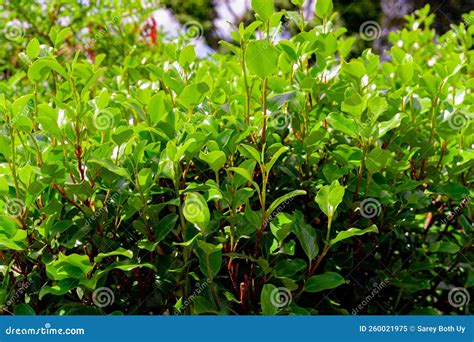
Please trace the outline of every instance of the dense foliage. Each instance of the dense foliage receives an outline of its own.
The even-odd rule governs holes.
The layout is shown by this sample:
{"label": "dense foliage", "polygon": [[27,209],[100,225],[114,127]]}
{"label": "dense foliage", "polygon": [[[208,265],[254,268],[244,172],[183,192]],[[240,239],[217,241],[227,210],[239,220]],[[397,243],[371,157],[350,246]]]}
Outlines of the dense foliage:
{"label": "dense foliage", "polygon": [[[142,26],[132,18],[146,18],[147,11],[113,8],[96,13],[98,26],[87,31],[54,25],[47,33],[41,28],[9,22],[0,41],[3,77],[0,81],[0,303],[5,314],[371,314],[468,314],[474,282],[472,236],[472,197],[474,81],[473,12],[441,37],[430,27],[435,19],[428,6],[407,17],[403,31],[390,33],[391,48],[384,63],[369,48],[358,58],[348,60],[355,37],[344,37],[344,28],[334,27],[332,1],[317,0],[315,21],[310,26],[297,15],[274,11],[272,0],[253,0],[256,22],[234,28],[233,43],[222,42],[222,52],[198,60],[189,34],[172,41],[156,35],[152,21]],[[278,40],[278,32],[285,21],[292,20],[301,31],[289,40]],[[71,14],[80,15],[78,7],[63,5]],[[57,13],[52,1],[48,13]],[[8,12],[10,20],[21,14]],[[54,23],[51,15],[43,20]]]}

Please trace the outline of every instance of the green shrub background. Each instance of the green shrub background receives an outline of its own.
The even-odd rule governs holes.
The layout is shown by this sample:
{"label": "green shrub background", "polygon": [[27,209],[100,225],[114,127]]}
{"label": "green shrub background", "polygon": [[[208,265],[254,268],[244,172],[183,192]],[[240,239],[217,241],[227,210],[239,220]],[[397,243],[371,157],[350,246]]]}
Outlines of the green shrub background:
{"label": "green shrub background", "polygon": [[[314,22],[303,22],[297,11],[276,12],[271,0],[253,1],[255,21],[235,28],[232,42],[221,42],[221,51],[199,60],[192,44],[200,31],[188,31],[175,40],[161,35],[147,18],[153,10],[133,1],[127,8],[104,8],[93,15],[97,26],[86,32],[56,25],[47,30],[31,23],[25,28],[13,20],[18,13],[10,12],[1,38],[0,121],[0,302],[4,314],[176,314],[294,314],[470,314],[473,283],[472,198],[474,80],[473,11],[441,36],[432,27],[435,17],[427,6],[406,17],[405,29],[389,34],[391,46],[383,61],[370,48],[350,59],[354,43],[373,40],[368,35],[345,35],[345,29],[334,24],[333,2],[321,0],[316,3]],[[60,12],[82,20],[76,2],[48,2],[46,19],[54,22]],[[289,40],[275,39],[288,21],[298,30]]]}

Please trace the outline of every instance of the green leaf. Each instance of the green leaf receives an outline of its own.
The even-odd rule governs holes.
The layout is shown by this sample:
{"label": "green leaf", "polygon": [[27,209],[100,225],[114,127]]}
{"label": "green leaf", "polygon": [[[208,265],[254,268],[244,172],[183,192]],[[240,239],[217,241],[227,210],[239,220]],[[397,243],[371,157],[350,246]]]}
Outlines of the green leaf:
{"label": "green leaf", "polygon": [[327,121],[332,129],[338,130],[344,133],[353,138],[357,138],[359,134],[358,126],[354,120],[346,118],[342,113],[337,113],[333,112],[327,117]]}
{"label": "green leaf", "polygon": [[179,217],[177,214],[171,213],[161,219],[156,227],[154,232],[155,234],[155,242],[158,243],[162,241],[173,229],[174,228]]}
{"label": "green leaf", "polygon": [[61,280],[69,278],[79,279],[84,278],[93,268],[89,260],[89,257],[85,255],[71,254],[67,256],[61,253],[60,252],[58,259],[46,265],[46,272],[48,277],[53,280]]}
{"label": "green leaf", "polygon": [[315,11],[316,15],[320,18],[324,18],[329,16],[331,13],[333,9],[333,4],[332,0],[316,0]]}
{"label": "green leaf", "polygon": [[134,133],[133,129],[127,126],[119,126],[112,135],[112,140],[119,146],[129,141],[131,137],[132,137]]}
{"label": "green leaf", "polygon": [[110,100],[110,95],[106,89],[105,89],[100,92],[99,96],[96,97],[96,104],[99,110],[103,110],[107,108],[109,104]]}
{"label": "green leaf", "polygon": [[384,168],[391,157],[391,153],[388,151],[377,146],[373,150],[369,152],[366,158],[366,167],[368,171],[372,174],[381,170]]}
{"label": "green leaf", "polygon": [[214,304],[207,299],[202,296],[198,296],[193,299],[192,304],[193,310],[193,314],[198,315],[200,315],[219,314],[219,313],[216,309]]}
{"label": "green leaf", "polygon": [[53,135],[54,137],[59,138],[61,135],[61,131],[58,126],[57,119],[57,114],[55,110],[45,104],[41,104],[37,106],[39,115],[36,119],[41,126],[41,129],[45,132]]}
{"label": "green leaf", "polygon": [[222,261],[222,244],[214,245],[198,239],[197,243],[198,247],[196,251],[199,259],[201,272],[209,279],[213,279],[219,271],[221,267]]}
{"label": "green leaf", "polygon": [[17,98],[13,103],[12,105],[12,109],[14,120],[15,120],[21,117],[27,117],[31,115],[33,113],[35,101],[34,100],[34,96],[30,94],[28,94]]}
{"label": "green leaf", "polygon": [[152,171],[150,168],[144,168],[140,170],[138,174],[138,180],[137,178],[138,183],[142,189],[146,189],[150,187],[151,186],[153,182]]}
{"label": "green leaf", "polygon": [[352,61],[343,65],[343,71],[348,74],[360,80],[366,73],[366,68],[364,64],[358,61]]}
{"label": "green leaf", "polygon": [[378,233],[378,231],[377,226],[374,224],[369,227],[365,229],[351,228],[345,231],[339,232],[335,238],[330,241],[330,245],[333,245],[345,239],[347,239],[353,236],[357,236],[362,235],[368,233]]}
{"label": "green leaf", "polygon": [[23,304],[18,304],[14,306],[13,314],[16,316],[32,316],[36,315],[36,314],[32,307],[28,304],[22,303]]}
{"label": "green leaf", "polygon": [[175,162],[178,162],[186,157],[186,153],[196,142],[197,141],[193,138],[189,138],[191,139],[187,139],[184,143],[179,145],[176,150],[176,153],[174,159]]}
{"label": "green leaf", "polygon": [[271,16],[274,12],[274,7],[273,0],[252,0],[251,3],[252,8],[257,15],[261,17],[263,21],[267,21]]}
{"label": "green leaf", "polygon": [[204,81],[199,83],[194,83],[189,85],[185,87],[179,96],[180,103],[188,109],[191,109],[197,106],[200,102],[202,98],[209,90],[209,86]]}
{"label": "green leaf", "polygon": [[206,154],[201,151],[199,154],[199,158],[207,163],[211,168],[214,172],[216,172],[223,167],[227,160],[225,153],[221,151],[213,151]]}
{"label": "green leaf", "polygon": [[270,161],[266,164],[265,165],[265,170],[267,174],[268,174],[274,165],[275,163],[282,154],[289,150],[289,148],[285,146],[283,146],[279,148],[279,149],[272,157]]}
{"label": "green leaf", "polygon": [[62,29],[57,34],[54,40],[54,45],[56,48],[60,46],[64,41],[67,36],[68,35],[72,32],[71,28],[67,27]]}
{"label": "green leaf", "polygon": [[430,252],[437,253],[444,253],[455,254],[459,252],[460,248],[458,245],[452,242],[448,241],[436,241],[438,242],[431,243],[429,247]]}
{"label": "green leaf", "polygon": [[112,269],[117,269],[125,271],[130,271],[139,268],[145,267],[150,269],[156,271],[156,267],[153,265],[149,263],[140,263],[120,262],[116,262],[118,263],[114,263],[105,270],[100,272],[100,274],[102,274],[111,270]]}
{"label": "green leaf", "polygon": [[196,58],[196,53],[193,45],[189,44],[184,47],[181,51],[179,57],[179,62],[181,66],[186,67],[190,65]]}
{"label": "green leaf", "polygon": [[155,95],[150,99],[149,108],[150,121],[152,125],[156,125],[156,124],[164,119],[165,113],[164,96],[161,92]]}
{"label": "green leaf", "polygon": [[19,229],[10,237],[6,237],[0,230],[0,250],[12,250],[21,251],[26,249],[27,248],[26,244],[27,232],[26,230]]}
{"label": "green leaf", "polygon": [[10,158],[11,154],[11,141],[6,137],[2,135],[0,135],[0,155],[2,155],[6,158]]}
{"label": "green leaf", "polygon": [[260,153],[257,149],[252,146],[244,144],[241,144],[238,148],[241,154],[245,157],[249,159],[254,159],[257,163],[261,164],[262,162],[261,154]]}
{"label": "green leaf", "polygon": [[406,83],[410,82],[412,80],[414,71],[414,68],[412,63],[402,63],[404,64],[400,64],[397,69],[397,73],[400,77],[403,82]]}
{"label": "green leaf", "polygon": [[17,117],[16,117],[14,122],[13,125],[16,129],[20,130],[20,131],[28,133],[32,131],[33,127],[33,123],[31,119],[25,116],[19,116]]}
{"label": "green leaf", "polygon": [[275,217],[275,219],[270,222],[270,226],[272,234],[275,236],[280,243],[284,240],[290,231],[291,228],[293,224],[293,221],[291,215],[284,213],[278,213]]}
{"label": "green leaf", "polygon": [[263,40],[256,41],[251,41],[248,45],[246,55],[247,66],[250,72],[258,76],[263,79],[275,73],[278,67],[278,53],[274,46],[268,42]]}
{"label": "green leaf", "polygon": [[40,46],[39,41],[35,38],[34,38],[28,43],[26,51],[27,55],[30,59],[31,60],[33,60],[39,55],[40,51]]}
{"label": "green leaf", "polygon": [[243,177],[243,178],[249,182],[256,188],[258,192],[260,192],[260,188],[256,182],[255,181],[254,182],[251,174],[247,169],[240,167],[231,167],[225,170],[236,172],[234,173],[236,173]]}
{"label": "green leaf", "polygon": [[104,160],[90,159],[88,164],[97,165],[121,177],[130,178],[129,174],[125,169],[115,165],[111,162],[107,160]]}
{"label": "green leaf", "polygon": [[9,186],[7,180],[4,178],[0,178],[0,192],[3,192],[8,193],[9,189]]}
{"label": "green leaf", "polygon": [[399,113],[398,113],[391,119],[387,121],[378,123],[377,127],[376,125],[377,133],[376,137],[377,139],[381,137],[382,137],[389,131],[400,126],[401,122],[406,116],[405,114]]}
{"label": "green leaf", "polygon": [[345,188],[339,184],[339,183],[336,179],[331,185],[327,185],[322,187],[319,191],[317,195],[315,200],[321,209],[328,217],[332,218],[338,206],[342,201],[345,192]]}
{"label": "green leaf", "polygon": [[205,200],[203,196],[198,193],[194,192],[189,192],[186,197],[185,202],[183,209],[183,213],[186,219],[187,220],[195,225],[200,231],[204,232],[208,226],[210,221],[210,214],[209,209]]}
{"label": "green leaf", "polygon": [[313,260],[317,256],[319,252],[319,247],[317,243],[316,232],[314,228],[310,225],[305,222],[302,212],[297,211],[294,215],[295,224],[293,228],[294,232],[298,239],[305,253],[309,260]]}
{"label": "green leaf", "polygon": [[284,202],[288,201],[292,198],[298,196],[307,194],[305,190],[294,190],[278,198],[274,201],[272,203],[269,207],[267,211],[267,215],[270,216],[273,212],[276,209]]}
{"label": "green leaf", "polygon": [[291,3],[299,7],[300,7],[304,4],[305,0],[291,0]]}
{"label": "green leaf", "polygon": [[265,284],[262,289],[260,298],[261,302],[262,314],[265,315],[274,315],[278,312],[278,308],[277,304],[276,299],[278,299],[278,289],[272,284]]}
{"label": "green leaf", "polygon": [[30,81],[35,82],[39,82],[45,79],[52,70],[56,72],[66,79],[67,79],[67,72],[57,61],[52,58],[41,58],[36,61],[29,67],[28,72],[28,77]]}
{"label": "green leaf", "polygon": [[319,292],[325,290],[331,289],[339,286],[345,283],[344,278],[340,274],[333,272],[327,272],[320,275],[316,275],[309,278],[305,284],[304,291],[309,292]]}
{"label": "green leaf", "polygon": [[442,184],[438,185],[437,188],[438,193],[445,195],[452,199],[456,201],[461,201],[466,198],[470,200],[469,198],[470,196],[470,190],[466,187],[461,184],[453,182],[448,182],[450,183]]}
{"label": "green leaf", "polygon": [[276,277],[280,278],[287,277],[285,278],[290,278],[294,276],[299,272],[303,271],[307,268],[307,264],[304,260],[300,259],[286,259],[278,262],[274,269],[274,273]]}
{"label": "green leaf", "polygon": [[39,295],[39,299],[41,300],[45,295],[50,294],[58,296],[63,295],[67,293],[72,289],[78,286],[79,282],[75,279],[67,278],[57,282],[57,283],[52,286],[48,286],[46,285],[41,288]]}
{"label": "green leaf", "polygon": [[343,111],[352,115],[359,118],[365,110],[367,107],[367,100],[366,98],[361,96],[356,92],[354,92],[354,93],[348,96],[344,101],[341,106],[341,108]]}
{"label": "green leaf", "polygon": [[105,253],[100,253],[94,258],[94,262],[97,263],[101,261],[105,258],[113,256],[123,256],[130,259],[131,258],[133,258],[133,253],[131,250],[127,250],[121,247],[116,250],[111,252]]}

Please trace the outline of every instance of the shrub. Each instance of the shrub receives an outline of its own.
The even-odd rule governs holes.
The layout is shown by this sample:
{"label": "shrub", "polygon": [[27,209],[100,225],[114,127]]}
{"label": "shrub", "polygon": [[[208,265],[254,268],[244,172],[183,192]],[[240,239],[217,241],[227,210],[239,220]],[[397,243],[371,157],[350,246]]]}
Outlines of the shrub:
{"label": "shrub", "polygon": [[[8,55],[0,98],[0,204],[4,209],[0,217],[1,302],[5,314],[298,314],[467,314],[470,292],[474,283],[472,239],[472,173],[474,57],[472,21],[458,24],[441,37],[429,27],[435,19],[427,7],[407,17],[406,29],[390,34],[391,48],[383,61],[368,48],[359,58],[348,60],[354,38],[344,36],[344,28],[333,26],[332,1],[317,1],[315,25],[310,30],[295,12],[274,13],[272,1],[252,1],[257,20],[232,32],[233,43],[222,42],[223,51],[199,60],[188,35],[173,41],[160,38],[150,25],[144,29],[152,39],[142,40],[136,24],[126,20],[125,8],[108,15],[109,27],[86,39],[68,29],[54,26],[48,35],[1,44],[7,51],[23,49],[18,57]],[[295,21],[301,32],[287,40],[276,40],[283,18]]]}

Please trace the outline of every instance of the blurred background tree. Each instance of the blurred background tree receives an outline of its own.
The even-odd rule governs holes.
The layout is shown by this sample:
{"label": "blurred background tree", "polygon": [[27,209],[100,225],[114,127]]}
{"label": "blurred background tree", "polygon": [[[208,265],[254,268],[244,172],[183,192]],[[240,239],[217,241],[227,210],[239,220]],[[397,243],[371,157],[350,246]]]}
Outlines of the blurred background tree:
{"label": "blurred background tree", "polygon": [[[241,22],[247,23],[253,21],[253,15],[250,9],[250,0],[134,0],[120,1],[98,0],[0,0],[0,30],[4,29],[9,21],[14,21],[24,28],[25,41],[34,36],[40,38],[40,42],[49,42],[48,32],[55,25],[71,28],[73,38],[67,39],[72,52],[77,49],[81,42],[94,39],[95,35],[105,30],[111,29],[117,32],[116,53],[107,50],[108,58],[119,60],[129,53],[133,46],[127,46],[130,36],[140,36],[141,40],[153,45],[157,35],[168,35],[175,37],[183,33],[183,25],[191,23],[198,27],[203,39],[196,42],[198,52],[202,56],[213,50],[219,49],[219,40],[223,39],[230,40],[231,24],[236,26]],[[429,3],[436,16],[434,26],[439,33],[443,33],[449,29],[450,24],[461,22],[461,14],[474,10],[474,0],[333,0],[335,9],[339,14],[335,24],[348,28],[348,34],[358,34],[362,25],[370,20],[380,24],[381,38],[373,41],[356,40],[355,53],[372,46],[379,54],[389,46],[387,40],[387,34],[403,25],[403,16]],[[296,7],[291,0],[274,0],[277,10],[295,11]],[[305,18],[310,19],[314,14],[314,7],[316,0],[306,0],[304,4]],[[0,50],[0,62],[8,58],[16,59],[17,53]],[[88,55],[93,56],[101,51],[101,40],[94,41],[93,51]],[[119,16],[121,25],[110,25],[110,19]],[[10,48],[21,51],[24,47],[18,42]],[[297,32],[295,25],[288,25],[289,34]],[[9,67],[4,61],[0,66],[0,74]],[[108,48],[110,44],[102,44]],[[16,64],[14,59],[11,63]]]}
{"label": "blurred background tree", "polygon": [[[340,24],[348,28],[349,34],[358,33],[362,23],[369,21],[375,21],[380,24],[382,31],[382,39],[374,43],[376,49],[382,49],[384,45],[384,38],[391,31],[401,26],[405,15],[428,4],[431,5],[432,12],[436,13],[437,20],[433,25],[439,33],[445,33],[449,28],[450,24],[461,21],[461,15],[474,9],[474,0],[333,0],[335,9],[339,14]],[[221,11],[228,15],[224,19],[235,23],[251,21],[250,0],[163,0],[162,4],[173,12],[178,20],[183,23],[193,20],[198,21],[204,27],[204,36],[207,42],[212,48],[217,49],[219,40],[226,37],[219,36],[220,29],[215,25]],[[295,6],[288,0],[275,0],[276,9],[295,10]],[[306,0],[304,6],[306,13],[310,16],[316,0]]]}

